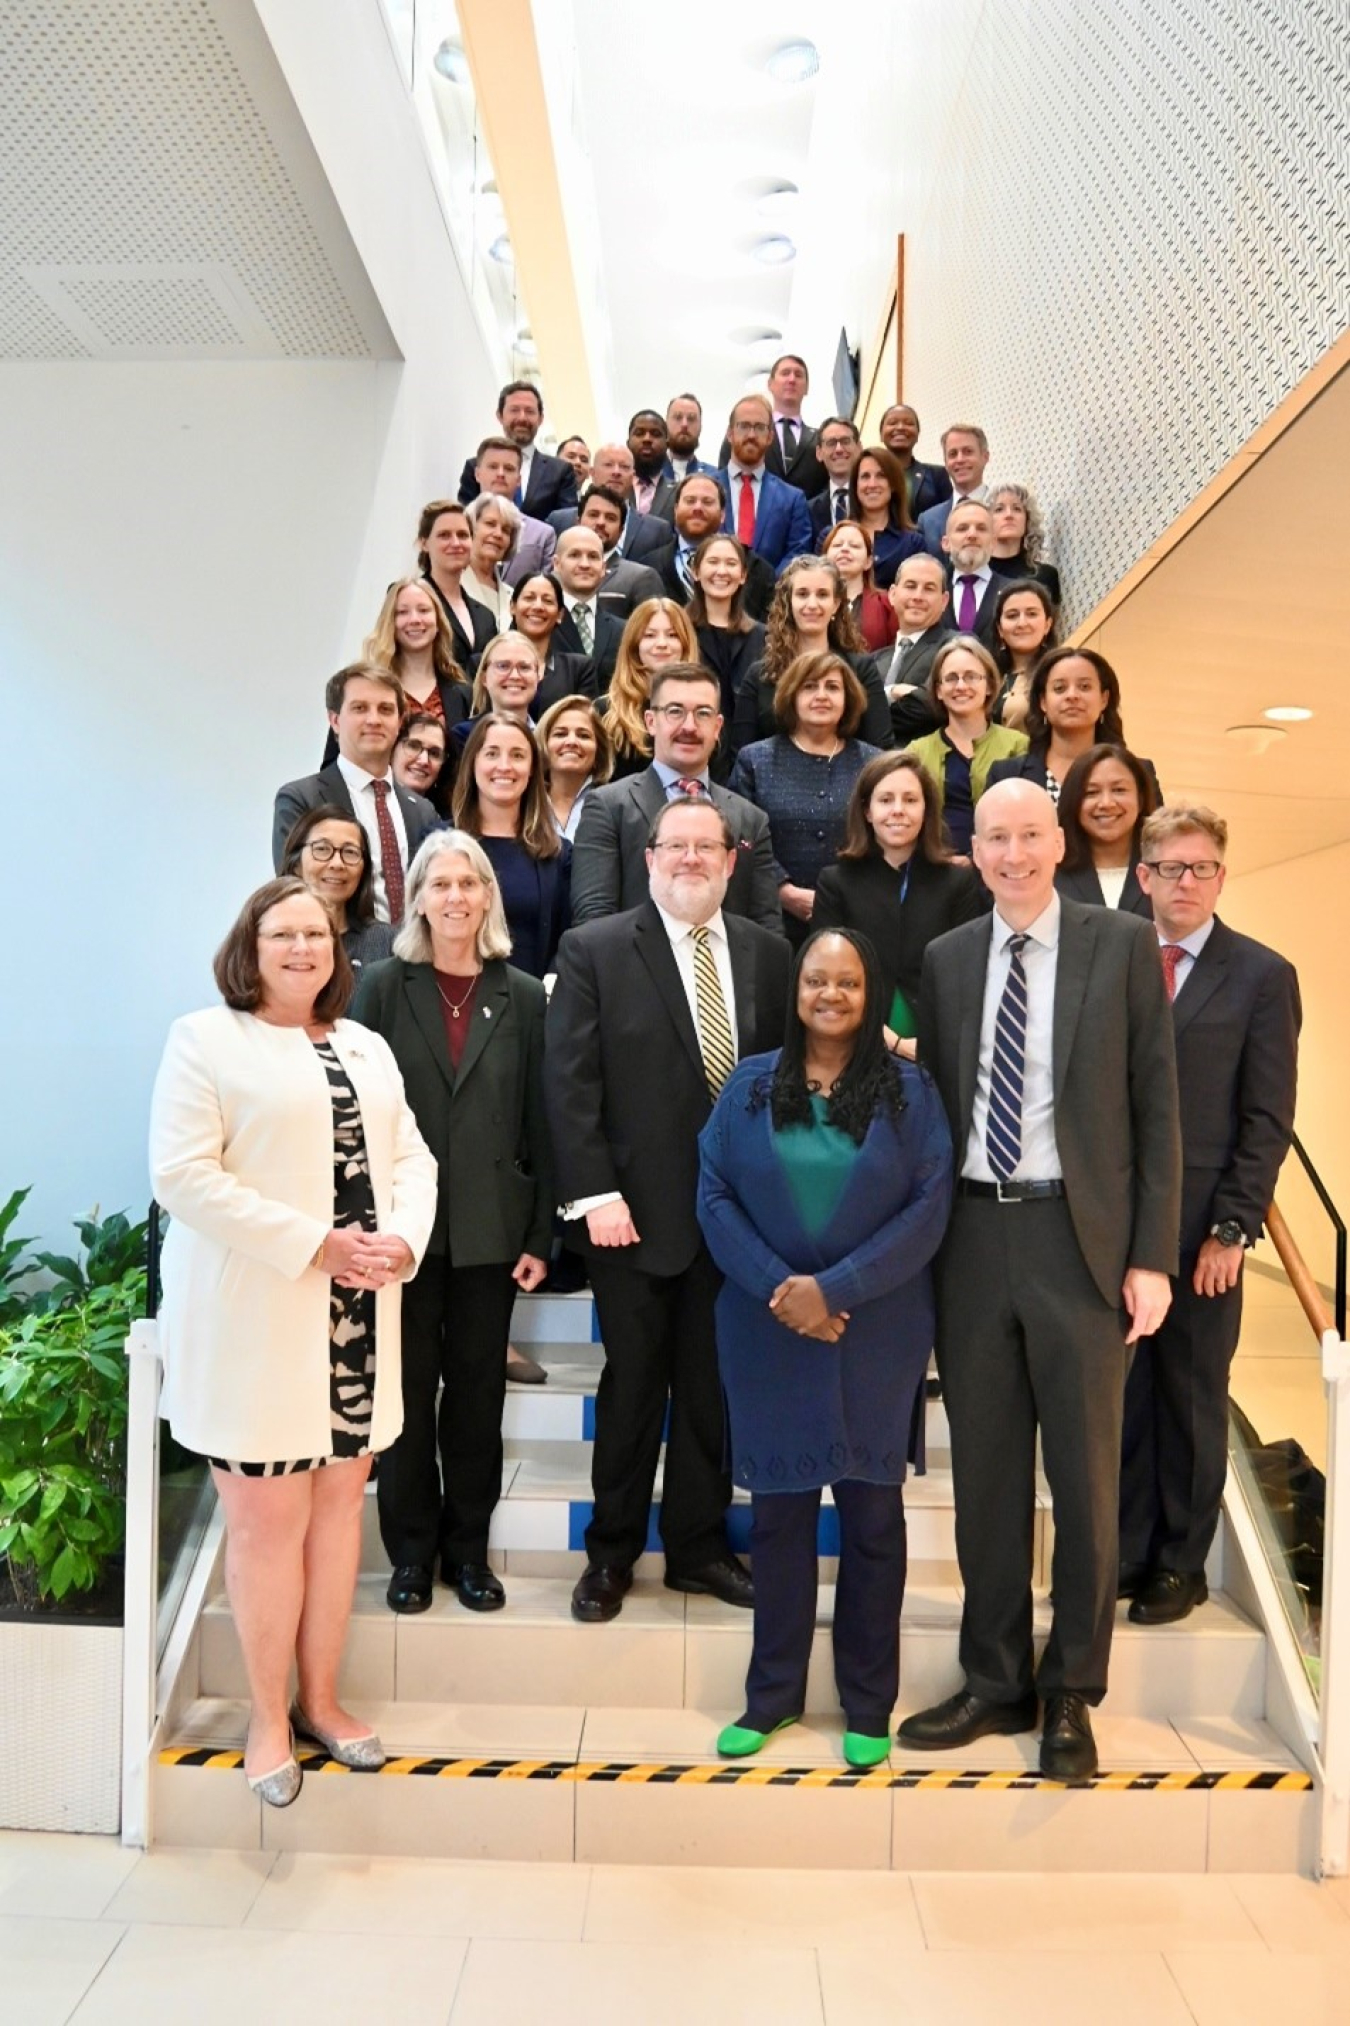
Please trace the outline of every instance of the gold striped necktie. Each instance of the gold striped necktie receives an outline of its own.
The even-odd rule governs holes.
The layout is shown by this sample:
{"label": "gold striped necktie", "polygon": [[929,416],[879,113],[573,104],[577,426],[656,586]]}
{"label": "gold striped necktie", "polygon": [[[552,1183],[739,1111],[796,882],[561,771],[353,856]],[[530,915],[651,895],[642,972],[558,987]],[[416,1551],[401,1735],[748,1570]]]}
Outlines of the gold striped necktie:
{"label": "gold striped necktie", "polygon": [[692,928],[698,1036],[710,1094],[715,1100],[735,1066],[736,1058],[732,1030],[706,924]]}

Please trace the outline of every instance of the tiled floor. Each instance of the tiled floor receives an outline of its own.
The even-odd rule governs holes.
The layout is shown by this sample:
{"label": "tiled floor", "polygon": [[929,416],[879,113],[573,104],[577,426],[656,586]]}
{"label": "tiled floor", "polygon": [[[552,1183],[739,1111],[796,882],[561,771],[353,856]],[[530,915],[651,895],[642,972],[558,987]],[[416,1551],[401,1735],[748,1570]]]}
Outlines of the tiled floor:
{"label": "tiled floor", "polygon": [[331,2026],[397,2019],[409,2026],[608,2026],[686,2026],[774,2019],[781,2026],[955,2025],[1093,2025],[1236,2026],[1289,2014],[1308,2026],[1350,2019],[1350,1884],[1285,1877],[942,1875],[487,1863],[220,1851],[126,1852],[109,1840],[0,1833],[0,2014],[9,2026],[138,2026],[180,2016],[206,2026],[250,2015],[323,2017]]}

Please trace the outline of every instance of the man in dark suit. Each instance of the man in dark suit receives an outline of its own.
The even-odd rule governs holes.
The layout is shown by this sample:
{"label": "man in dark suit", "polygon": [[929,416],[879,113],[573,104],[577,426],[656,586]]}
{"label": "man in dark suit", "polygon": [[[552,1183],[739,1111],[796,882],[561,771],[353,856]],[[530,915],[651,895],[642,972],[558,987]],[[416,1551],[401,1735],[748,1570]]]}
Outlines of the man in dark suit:
{"label": "man in dark suit", "polygon": [[685,477],[700,473],[715,473],[717,466],[697,458],[702,426],[702,407],[696,396],[688,393],[671,398],[665,416],[668,442],[664,476],[677,483]]}
{"label": "man in dark suit", "polygon": [[938,728],[938,721],[925,687],[937,648],[950,636],[950,595],[945,568],[936,559],[922,552],[903,560],[887,595],[897,619],[897,637],[892,647],[879,650],[872,657],[885,686],[890,706],[894,744],[904,746]]}
{"label": "man in dark suit", "polygon": [[[522,456],[522,478],[514,500],[525,514],[545,522],[554,511],[577,505],[576,475],[569,461],[534,450],[535,440],[543,420],[543,402],[537,388],[530,382],[514,381],[502,389],[496,412],[500,433],[518,446]],[[480,488],[474,473],[474,459],[467,460],[461,478],[458,497],[464,504],[476,497]]]}
{"label": "man in dark suit", "polygon": [[939,505],[952,498],[952,481],[945,468],[920,461],[913,454],[920,432],[920,421],[916,411],[909,404],[897,403],[882,415],[879,430],[882,443],[897,459],[905,473],[911,518],[917,522],[918,516],[930,507]]}
{"label": "man in dark suit", "polygon": [[952,588],[950,619],[956,631],[973,634],[988,646],[992,646],[995,608],[999,594],[1009,580],[992,571],[993,522],[988,508],[977,501],[959,502],[952,509],[939,544],[949,568]]}
{"label": "man in dark suit", "polygon": [[[699,544],[708,536],[721,530],[727,505],[722,486],[715,473],[709,470],[690,474],[675,487],[673,507],[674,546],[664,560],[661,571],[664,593],[683,606],[688,604],[692,585],[692,557]],[[747,578],[742,597],[743,608],[751,618],[762,621],[766,618],[776,582],[774,571],[762,557],[750,552],[747,557]]]}
{"label": "man in dark suit", "polygon": [[829,528],[841,520],[852,517],[850,486],[853,468],[861,448],[859,433],[852,421],[832,415],[821,424],[816,438],[815,453],[826,473],[826,484],[810,501],[811,524],[816,548]]}
{"label": "man in dark suit", "polygon": [[554,559],[554,571],[564,592],[565,608],[556,636],[558,647],[569,654],[586,654],[595,661],[597,693],[604,692],[612,675],[623,631],[624,617],[601,603],[600,592],[606,571],[603,539],[592,526],[573,526],[560,535]]}
{"label": "man in dark suit", "polygon": [[709,799],[660,804],[644,851],[651,893],[638,908],[570,931],[563,939],[547,1021],[546,1100],[565,1217],[578,1225],[594,1291],[606,1358],[597,1394],[593,1466],[594,1513],[586,1534],[588,1565],[573,1593],[572,1614],[587,1623],[616,1616],[646,1542],[664,1418],[670,1415],[659,1517],[667,1586],[746,1606],[754,1602],[750,1577],[728,1549],[724,1516],[731,1497],[713,1317],[719,1278],[696,1221],[697,1139],[717,1092],[738,1058],[782,1043],[789,956],[786,940],[729,913],[723,904],[736,849],[724,817]]}
{"label": "man in dark suit", "polygon": [[635,907],[647,895],[647,844],[652,823],[665,801],[709,799],[732,830],[733,850],[724,903],[727,912],[749,918],[781,934],[782,921],[766,816],[755,805],[710,781],[708,769],[722,728],[719,683],[712,673],[689,664],[673,663],[657,673],[644,719],[655,753],[650,768],[592,791],[587,795],[573,847],[571,879],[572,920],[580,923]]}
{"label": "man in dark suit", "polygon": [[[907,1718],[898,1732],[904,1745],[949,1750],[986,1735],[1034,1730],[1045,1698],[1040,1764],[1046,1777],[1080,1783],[1097,1770],[1089,1710],[1105,1693],[1116,1597],[1121,1419],[1130,1347],[1158,1330],[1171,1298],[1180,1205],[1181,1167],[1173,1026],[1151,926],[1140,918],[1060,899],[1053,886],[1064,838],[1046,791],[1020,780],[987,789],[977,805],[973,855],[995,911],[938,938],[926,952],[917,1021],[918,1057],[934,1077],[951,1121],[958,1173],[953,1217],[938,1265],[937,1353],[950,1425],[958,1556],[965,1593],[960,1648],[965,1687],[936,1707]],[[1031,1581],[1038,1425],[1055,1511],[1051,1633],[1038,1669],[1033,1662]]]}
{"label": "man in dark suit", "polygon": [[942,554],[942,536],[953,507],[967,500],[982,502],[987,498],[984,477],[989,457],[988,439],[979,426],[959,423],[948,427],[941,438],[946,472],[951,484],[950,496],[923,511],[916,523],[930,554]]}
{"label": "man in dark suit", "polygon": [[317,773],[285,783],[275,796],[272,850],[274,868],[280,872],[287,838],[301,812],[329,803],[351,814],[367,833],[374,859],[375,918],[397,924],[402,917],[406,870],[423,838],[440,825],[441,819],[428,800],[397,785],[391,773],[391,758],[406,705],[403,689],[390,671],[372,664],[354,663],[330,677],[325,689],[325,704],[338,747],[337,760]]}
{"label": "man in dark suit", "polygon": [[[805,362],[799,355],[782,355],[775,361],[768,376],[767,393],[773,432],[766,446],[765,464],[771,473],[813,498],[826,489],[828,475],[816,455],[817,431],[802,421],[801,408],[809,388],[809,373]],[[721,447],[722,466],[727,466],[729,452],[735,451],[729,432]]]}
{"label": "man in dark suit", "polygon": [[671,543],[670,523],[654,515],[639,512],[634,502],[635,469],[632,452],[627,445],[602,445],[594,454],[592,480],[579,509],[563,510],[550,517],[550,524],[559,534],[584,516],[584,507],[595,491],[615,497],[621,513],[618,531],[612,544],[621,560],[647,562],[656,567],[660,555]]}
{"label": "man in dark suit", "polygon": [[1133,1596],[1129,1616],[1137,1624],[1167,1624],[1185,1617],[1206,1596],[1205,1561],[1217,1524],[1227,1467],[1228,1377],[1241,1326],[1243,1257],[1259,1236],[1293,1132],[1301,1006],[1296,972],[1279,954],[1227,927],[1214,913],[1224,883],[1227,822],[1205,807],[1165,807],[1148,818],[1142,830],[1139,882],[1152,901],[1175,1028],[1184,1166],[1179,1266],[1170,1309],[1159,1331],[1138,1345],[1127,1383],[1122,1471],[1120,1593]]}
{"label": "man in dark suit", "polygon": [[630,419],[626,443],[634,462],[634,487],[632,504],[639,512],[669,521],[675,481],[666,475],[668,431],[665,419],[659,412],[651,409],[641,409]]}
{"label": "man in dark suit", "polygon": [[717,474],[728,500],[724,526],[727,532],[737,535],[744,547],[762,556],[778,574],[793,556],[810,552],[813,545],[809,506],[805,494],[766,468],[766,454],[773,439],[773,409],[765,397],[753,394],[742,397],[732,409],[728,427],[728,453],[726,467]]}

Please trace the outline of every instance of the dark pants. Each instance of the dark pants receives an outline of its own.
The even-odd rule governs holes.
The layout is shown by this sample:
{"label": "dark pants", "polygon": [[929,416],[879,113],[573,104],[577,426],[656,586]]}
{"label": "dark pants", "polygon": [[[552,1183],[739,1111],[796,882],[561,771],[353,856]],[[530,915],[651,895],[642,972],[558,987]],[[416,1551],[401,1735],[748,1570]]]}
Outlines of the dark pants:
{"label": "dark pants", "polygon": [[506,1350],[515,1292],[511,1263],[455,1268],[445,1255],[428,1256],[402,1295],[403,1431],[380,1459],[377,1484],[381,1537],[392,1565],[433,1565],[438,1552],[447,1563],[486,1562],[489,1524],[501,1491],[503,1448],[501,1430],[506,1378]]}
{"label": "dark pants", "polygon": [[627,1262],[619,1250],[587,1246],[587,1259],[606,1356],[597,1391],[592,1470],[595,1513],[585,1535],[591,1561],[629,1568],[645,1548],[667,1403],[670,1409],[659,1529],[669,1572],[691,1574],[727,1552],[724,1515],[732,1492],[725,1462],[724,1407],[715,1347],[714,1304],[721,1277],[704,1247],[685,1271],[672,1277],[646,1274]]}
{"label": "dark pants", "polygon": [[[833,1632],[835,1678],[848,1729],[871,1736],[887,1733],[899,1685],[899,1622],[906,1580],[907,1542],[901,1487],[846,1480],[832,1486],[841,1531]],[[753,1647],[746,1685],[746,1725],[762,1731],[803,1712],[816,1614],[818,1566],[817,1527],[821,1493],[819,1489],[752,1495],[751,1552],[755,1586]]]}
{"label": "dark pants", "polygon": [[1225,1295],[1197,1296],[1192,1287],[1195,1257],[1185,1257],[1173,1286],[1173,1304],[1158,1333],[1137,1345],[1126,1389],[1120,1508],[1121,1562],[1189,1574],[1201,1574],[1216,1529],[1226,1475],[1229,1370],[1239,1337],[1242,1307],[1242,1277]]}
{"label": "dark pants", "polygon": [[[1116,1601],[1120,1443],[1126,1370],[1123,1312],[1105,1302],[1083,1261],[1064,1199],[1013,1203],[958,1197],[938,1265],[937,1355],[950,1422],[958,1554],[965,1596],[959,1655],[970,1691],[994,1701],[1013,1701],[1037,1688],[1042,1695],[1073,1691],[1095,1705],[1104,1695]],[[1053,1613],[1051,1634],[1037,1672],[1033,1663],[1031,1586],[1037,1425],[1054,1502]]]}

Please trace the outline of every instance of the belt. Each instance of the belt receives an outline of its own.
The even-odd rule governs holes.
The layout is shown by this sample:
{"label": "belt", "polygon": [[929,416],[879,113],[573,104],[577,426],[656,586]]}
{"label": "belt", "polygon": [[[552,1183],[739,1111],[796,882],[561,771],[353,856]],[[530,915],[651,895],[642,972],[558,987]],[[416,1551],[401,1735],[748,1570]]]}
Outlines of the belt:
{"label": "belt", "polygon": [[979,1198],[995,1199],[1001,1202],[1018,1202],[1063,1198],[1066,1193],[1063,1180],[989,1182],[959,1177],[956,1186],[957,1195]]}

